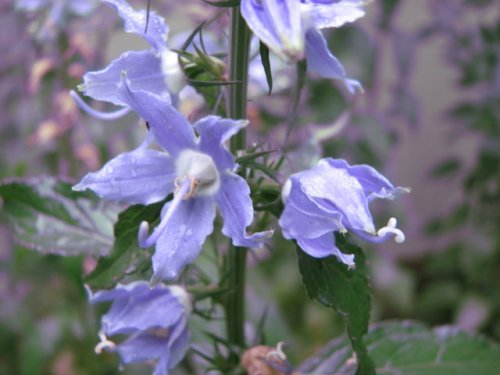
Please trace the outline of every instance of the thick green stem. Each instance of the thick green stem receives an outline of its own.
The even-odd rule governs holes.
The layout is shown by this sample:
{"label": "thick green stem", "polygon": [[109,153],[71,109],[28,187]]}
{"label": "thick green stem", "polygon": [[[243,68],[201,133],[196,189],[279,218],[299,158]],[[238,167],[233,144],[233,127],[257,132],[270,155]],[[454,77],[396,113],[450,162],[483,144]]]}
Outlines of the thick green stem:
{"label": "thick green stem", "polygon": [[[246,119],[246,113],[248,70],[250,32],[244,20],[241,16],[239,7],[233,7],[231,15],[230,52],[229,58],[230,80],[237,83],[227,86],[227,112],[229,118],[238,119]],[[245,345],[244,329],[245,315],[245,281],[247,249],[231,246],[226,258],[226,269],[228,277],[227,282],[231,290],[228,294],[225,307],[227,333],[229,342],[242,347]],[[231,138],[231,150],[234,154],[239,150],[245,149],[245,131],[243,130]]]}

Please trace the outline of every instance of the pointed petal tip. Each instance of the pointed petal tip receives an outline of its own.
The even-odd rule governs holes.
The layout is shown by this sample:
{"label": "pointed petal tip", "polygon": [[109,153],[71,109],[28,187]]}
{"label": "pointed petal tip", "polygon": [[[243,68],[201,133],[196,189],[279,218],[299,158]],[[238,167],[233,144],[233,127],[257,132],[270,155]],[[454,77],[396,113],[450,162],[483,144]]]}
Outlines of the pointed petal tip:
{"label": "pointed petal tip", "polygon": [[74,191],[81,192],[86,190],[87,188],[87,186],[81,182],[77,184],[73,186],[72,185],[72,190]]}

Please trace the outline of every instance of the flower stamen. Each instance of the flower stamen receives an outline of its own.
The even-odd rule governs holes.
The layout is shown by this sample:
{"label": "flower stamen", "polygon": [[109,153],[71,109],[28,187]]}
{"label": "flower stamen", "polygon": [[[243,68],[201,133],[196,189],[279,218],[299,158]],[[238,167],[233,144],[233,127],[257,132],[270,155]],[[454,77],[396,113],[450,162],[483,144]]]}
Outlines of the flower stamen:
{"label": "flower stamen", "polygon": [[188,200],[196,194],[197,189],[199,185],[199,181],[194,177],[189,175],[187,175],[183,177],[176,177],[174,181],[175,191],[176,194],[182,185],[182,184],[186,179],[190,181],[189,191],[183,196],[183,200]]}
{"label": "flower stamen", "polygon": [[96,354],[101,354],[103,350],[104,349],[108,349],[113,350],[116,348],[116,344],[108,339],[104,333],[103,332],[99,332],[98,337],[99,335],[100,342],[95,346],[94,350]]}
{"label": "flower stamen", "polygon": [[390,218],[388,222],[387,226],[380,228],[377,233],[378,237],[386,238],[387,237],[393,234],[395,242],[399,243],[403,243],[405,240],[405,236],[403,232],[404,231],[402,231],[395,226],[397,226],[397,222],[396,218]]}
{"label": "flower stamen", "polygon": [[285,361],[287,360],[287,356],[285,354],[283,350],[283,346],[285,345],[285,342],[281,341],[276,345],[276,350],[271,351],[266,354],[266,359],[270,360],[271,359],[274,357],[275,359],[276,357],[280,360]]}

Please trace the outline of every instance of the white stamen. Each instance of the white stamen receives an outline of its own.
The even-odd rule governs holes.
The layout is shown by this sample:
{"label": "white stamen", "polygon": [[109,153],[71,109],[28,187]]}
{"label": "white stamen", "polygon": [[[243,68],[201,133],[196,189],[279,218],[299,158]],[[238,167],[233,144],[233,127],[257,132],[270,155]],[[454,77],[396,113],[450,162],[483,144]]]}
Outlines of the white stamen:
{"label": "white stamen", "polygon": [[174,194],[174,198],[171,202],[166,213],[161,220],[160,224],[155,228],[152,234],[148,238],[149,228],[149,224],[144,220],[140,225],[138,235],[138,240],[140,247],[145,248],[153,246],[156,242],[159,237],[166,228],[168,223],[172,217],[175,211],[184,198],[187,193],[188,195],[192,188],[192,179],[185,179]]}
{"label": "white stamen", "polygon": [[131,110],[128,106],[121,109],[111,112],[106,112],[98,111],[92,108],[73,90],[71,90],[70,95],[75,102],[81,110],[90,115],[98,119],[106,121],[112,121],[120,118],[128,114]]}
{"label": "white stamen", "polygon": [[377,233],[378,237],[384,237],[392,234],[394,237],[395,242],[400,243],[404,242],[405,240],[405,235],[400,229],[396,228],[397,224],[397,222],[396,218],[390,218],[388,222],[387,226],[380,228]]}
{"label": "white stamen", "polygon": [[287,357],[283,351],[283,347],[285,344],[285,342],[281,341],[277,343],[276,350],[268,352],[266,355],[266,359],[271,359],[272,357],[276,357],[285,362],[286,360],[287,362]]}
{"label": "white stamen", "polygon": [[116,348],[116,344],[108,339],[104,333],[103,332],[99,332],[98,337],[99,335],[100,342],[96,345],[94,350],[96,354],[101,354],[103,350],[104,349],[109,348],[107,349],[113,350]]}

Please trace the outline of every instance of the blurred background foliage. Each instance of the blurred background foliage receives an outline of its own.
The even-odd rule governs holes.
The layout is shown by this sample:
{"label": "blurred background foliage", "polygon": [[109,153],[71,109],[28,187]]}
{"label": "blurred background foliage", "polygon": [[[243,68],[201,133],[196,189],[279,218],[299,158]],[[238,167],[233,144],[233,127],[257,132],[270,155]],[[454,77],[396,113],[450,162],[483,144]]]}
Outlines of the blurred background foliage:
{"label": "blurred background foliage", "polygon": [[[500,340],[500,151],[500,13],[494,0],[426,0],[415,2],[399,0],[377,0],[368,7],[368,16],[354,25],[328,33],[330,46],[350,75],[364,84],[365,94],[351,101],[335,83],[307,77],[294,130],[286,144],[289,149],[288,170],[292,171],[309,164],[321,155],[346,158],[352,163],[368,163],[378,168],[397,184],[412,187],[412,194],[391,205],[392,213],[376,205],[380,226],[391,214],[400,218],[408,240],[403,246],[384,245],[366,249],[373,288],[372,320],[415,319],[432,325],[453,324],[472,332],[480,332],[495,340]],[[118,153],[136,146],[145,131],[132,114],[119,122],[103,123],[81,114],[66,93],[80,83],[83,72],[99,69],[125,49],[120,39],[121,25],[111,10],[100,5],[87,15],[63,14],[64,19],[50,20],[47,9],[27,12],[19,7],[20,2],[5,1],[0,4],[0,47],[5,52],[0,61],[0,177],[5,178],[51,174],[75,180]],[[97,357],[92,350],[97,341],[98,320],[103,308],[87,306],[82,276],[94,267],[95,259],[81,257],[67,258],[40,255],[14,243],[8,227],[0,220],[0,374],[118,374],[116,356],[105,354]],[[250,258],[248,337],[263,334],[268,345],[284,340],[292,363],[299,363],[327,341],[343,333],[343,322],[329,310],[307,299],[297,269],[296,253],[291,245],[278,236],[268,248]],[[285,88],[273,97],[255,97],[249,105],[255,142],[265,142],[271,149],[283,141],[291,91]],[[188,31],[205,19],[208,7],[200,1],[177,2],[154,0],[151,6],[166,17],[172,29]],[[198,262],[202,267],[214,260],[207,250]],[[207,327],[200,316],[192,322],[193,327]],[[203,346],[204,334],[196,334],[194,341]],[[266,319],[261,331],[256,323],[265,315]],[[145,1],[135,0],[132,5],[145,7]],[[306,149],[295,147],[307,139]],[[125,373],[141,373],[139,367]]]}

